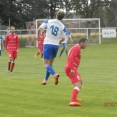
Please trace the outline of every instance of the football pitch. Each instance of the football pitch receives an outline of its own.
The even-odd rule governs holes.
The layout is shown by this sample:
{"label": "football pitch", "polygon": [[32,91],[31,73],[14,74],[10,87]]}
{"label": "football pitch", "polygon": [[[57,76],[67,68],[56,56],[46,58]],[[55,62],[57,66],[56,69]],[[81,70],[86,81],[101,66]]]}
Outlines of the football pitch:
{"label": "football pitch", "polygon": [[[59,84],[55,86],[52,74],[47,83],[47,85],[43,86],[40,84],[44,77],[45,73],[45,69],[43,65],[43,61],[38,56],[35,60],[34,56],[37,51],[37,48],[20,48],[19,51],[18,58],[16,61],[16,65],[13,73],[7,73],[7,67],[8,55],[4,52],[2,52],[2,56],[0,58],[0,117],[117,117],[117,59],[117,44],[104,44],[100,45],[89,45],[86,49],[82,50],[82,57],[80,65],[78,70],[81,75],[83,82],[82,88],[78,96],[82,99],[82,107],[72,107],[68,106],[73,86],[70,81],[64,72],[64,68],[66,61],[65,51],[61,59],[57,56],[53,65],[56,72],[60,74]],[[72,46],[68,46],[69,49]],[[59,55],[60,49],[58,53]]]}

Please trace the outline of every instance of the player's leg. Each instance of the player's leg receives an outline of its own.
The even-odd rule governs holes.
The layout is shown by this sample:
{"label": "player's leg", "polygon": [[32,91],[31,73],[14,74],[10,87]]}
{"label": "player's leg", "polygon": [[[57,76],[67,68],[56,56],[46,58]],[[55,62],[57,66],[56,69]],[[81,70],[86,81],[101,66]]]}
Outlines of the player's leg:
{"label": "player's leg", "polygon": [[12,61],[11,62],[10,71],[13,72],[15,65],[15,60],[17,57],[17,53],[18,52],[14,51],[11,57]]}
{"label": "player's leg", "polygon": [[80,76],[78,72],[76,70],[74,74],[75,75],[70,74],[71,69],[70,68],[66,68],[65,71],[67,75],[70,79],[71,81],[74,86],[73,91],[72,89],[71,97],[69,105],[72,106],[80,106],[82,105],[78,102],[76,102],[82,100],[77,98],[77,97],[80,90],[81,86],[82,85]]}
{"label": "player's leg", "polygon": [[41,44],[40,51],[41,53],[40,58],[43,58],[43,44]]}
{"label": "player's leg", "polygon": [[68,48],[66,44],[65,48],[66,56],[68,56]]}
{"label": "player's leg", "polygon": [[10,67],[11,65],[12,59],[9,59],[8,62],[8,71],[10,71]]}
{"label": "player's leg", "polygon": [[42,85],[46,85],[48,79],[50,75],[50,71],[49,73],[46,69],[46,74],[43,81],[41,83]]}
{"label": "player's leg", "polygon": [[[54,72],[54,67],[53,69],[52,65],[54,61],[54,59],[56,56],[59,46],[46,44],[44,46],[44,52],[43,50],[44,54],[44,57],[43,55],[44,59],[44,65],[47,71],[46,70],[46,74],[48,70],[48,72],[54,76],[55,79],[55,76],[57,80],[59,76],[60,75],[56,74],[55,70]],[[48,79],[48,78],[47,77],[47,79]],[[44,78],[44,80],[45,80],[45,79]],[[58,83],[57,82],[57,84],[58,84]]]}
{"label": "player's leg", "polygon": [[44,65],[47,71],[51,72],[49,73],[53,75],[56,74],[52,66],[53,62],[54,62],[54,58],[55,58],[58,51],[59,46],[57,45],[46,44],[45,43],[43,52],[44,56],[43,55],[44,59]]}
{"label": "player's leg", "polygon": [[81,82],[80,81],[75,83],[74,82],[74,87],[72,91],[71,97],[69,105],[72,106],[81,106],[81,104],[76,101],[80,101],[82,99],[77,98],[79,92],[81,87]]}
{"label": "player's leg", "polygon": [[61,56],[65,49],[65,45],[67,44],[63,43],[62,44],[62,50],[60,51],[59,58],[61,58]]}
{"label": "player's leg", "polygon": [[11,63],[10,72],[14,72],[13,71],[15,64],[15,59],[12,59]]}
{"label": "player's leg", "polygon": [[54,75],[55,73],[54,69],[53,68],[50,63],[52,63],[50,61],[52,60],[45,60],[44,58],[44,63],[46,70],[50,72],[50,74]]}
{"label": "player's leg", "polygon": [[40,58],[42,59],[43,57],[43,53],[42,51]]}
{"label": "player's leg", "polygon": [[44,60],[44,64],[46,69],[46,74],[43,81],[41,83],[42,85],[46,85],[48,79],[51,73],[53,76],[55,73],[54,69],[53,69],[51,64],[51,60]]}
{"label": "player's leg", "polygon": [[10,70],[12,59],[12,52],[10,51],[8,51],[9,60],[8,61],[8,72],[10,72]]}
{"label": "player's leg", "polygon": [[[56,86],[59,82],[58,79],[59,77],[59,73],[58,75],[55,71],[54,78],[54,82]],[[54,58],[50,61],[50,65],[53,66]]]}
{"label": "player's leg", "polygon": [[40,52],[39,50],[36,54],[36,58],[40,53]]}
{"label": "player's leg", "polygon": [[37,57],[40,53],[40,51],[39,51],[35,54],[35,58],[37,58]]}
{"label": "player's leg", "polygon": [[38,43],[38,51],[35,55],[35,59],[40,53],[40,45]]}

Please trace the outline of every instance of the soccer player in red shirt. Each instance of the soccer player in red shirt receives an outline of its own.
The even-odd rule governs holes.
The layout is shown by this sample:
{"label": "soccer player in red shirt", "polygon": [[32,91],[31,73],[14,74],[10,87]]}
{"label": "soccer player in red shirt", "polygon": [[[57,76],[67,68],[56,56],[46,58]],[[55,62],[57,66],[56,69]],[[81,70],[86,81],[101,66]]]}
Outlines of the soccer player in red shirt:
{"label": "soccer player in red shirt", "polygon": [[39,51],[35,54],[35,59],[40,53],[41,55],[41,59],[43,56],[43,44],[45,37],[46,36],[44,31],[43,30],[41,35],[40,33],[40,38],[37,38],[38,43],[38,47]]}
{"label": "soccer player in red shirt", "polygon": [[5,46],[6,50],[7,51],[9,56],[8,67],[8,71],[11,72],[13,71],[15,64],[15,60],[17,57],[18,50],[19,46],[19,39],[17,34],[15,34],[15,27],[13,26],[11,26],[10,30],[10,34],[7,35],[6,38]]}
{"label": "soccer player in red shirt", "polygon": [[81,106],[81,104],[77,101],[81,101],[81,99],[77,98],[77,96],[81,88],[82,82],[81,77],[77,70],[77,69],[79,66],[81,58],[81,49],[85,49],[86,45],[87,47],[88,41],[86,38],[81,38],[78,43],[79,44],[74,45],[70,50],[68,54],[67,62],[65,66],[65,71],[66,75],[70,78],[71,81],[74,86],[74,89],[73,89],[69,105],[72,106]]}

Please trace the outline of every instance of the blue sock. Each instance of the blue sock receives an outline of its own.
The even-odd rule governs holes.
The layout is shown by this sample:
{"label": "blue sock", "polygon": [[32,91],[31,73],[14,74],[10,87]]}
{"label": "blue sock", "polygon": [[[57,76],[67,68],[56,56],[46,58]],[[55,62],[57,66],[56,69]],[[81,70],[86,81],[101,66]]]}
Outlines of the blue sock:
{"label": "blue sock", "polygon": [[46,69],[49,73],[53,75],[56,74],[52,66],[48,65],[47,64]]}
{"label": "blue sock", "polygon": [[68,50],[66,50],[66,56],[68,56]]}
{"label": "blue sock", "polygon": [[46,74],[44,79],[47,81],[50,75],[50,72],[46,71]]}
{"label": "blue sock", "polygon": [[64,50],[61,50],[59,57],[60,56],[61,56]]}

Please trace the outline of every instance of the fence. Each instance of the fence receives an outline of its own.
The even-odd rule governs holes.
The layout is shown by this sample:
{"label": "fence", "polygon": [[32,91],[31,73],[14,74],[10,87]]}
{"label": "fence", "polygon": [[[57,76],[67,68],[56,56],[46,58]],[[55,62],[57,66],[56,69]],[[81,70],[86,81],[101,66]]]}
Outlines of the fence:
{"label": "fence", "polygon": [[[96,29],[90,28],[84,29],[80,29],[76,28],[78,29],[68,29],[71,31],[71,35],[74,41],[74,44],[78,42],[78,41],[81,37],[85,37],[88,38],[89,42],[89,44],[99,44],[99,34],[98,30]],[[37,43],[36,45],[36,30],[34,29],[29,29],[31,30],[25,29],[21,29],[23,30],[16,30],[15,33],[19,35],[20,45],[20,47],[36,47]],[[103,38],[102,39],[102,34],[100,33],[101,35],[100,38],[101,36],[101,44],[116,43],[117,43],[117,38]],[[5,30],[0,30],[0,34],[5,40],[5,33],[4,35]],[[73,43],[69,40],[68,39],[68,44],[72,44]],[[105,28],[100,28],[100,31],[101,32],[103,31],[101,30]],[[116,34],[117,32],[117,27],[115,28],[114,26],[114,29],[116,29]],[[35,33],[30,33],[33,32]],[[113,28],[112,26],[111,28]]]}

